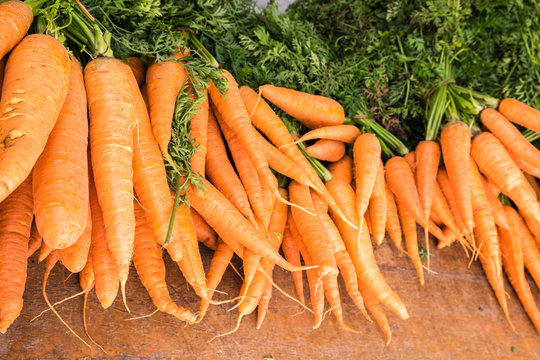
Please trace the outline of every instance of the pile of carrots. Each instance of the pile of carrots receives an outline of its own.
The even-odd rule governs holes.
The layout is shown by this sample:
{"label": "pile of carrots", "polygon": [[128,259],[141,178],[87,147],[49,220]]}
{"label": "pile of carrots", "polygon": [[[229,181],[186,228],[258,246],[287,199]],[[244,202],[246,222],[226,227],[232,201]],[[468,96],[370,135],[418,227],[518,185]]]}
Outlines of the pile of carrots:
{"label": "pile of carrots", "polygon": [[[439,141],[423,140],[414,151],[382,161],[381,138],[346,122],[344,108],[332,99],[268,85],[255,90],[238,84],[225,69],[227,89],[224,93],[212,84],[200,95],[194,90],[189,95],[199,111],[189,120],[190,136],[197,151],[188,162],[198,182],[185,181],[186,174],[176,169],[178,183],[184,183],[181,195],[170,190],[166,167],[174,167],[169,151],[177,96],[189,77],[179,60],[145,63],[134,57],[127,64],[106,52],[83,67],[56,38],[41,34],[26,35],[32,21],[32,10],[23,2],[12,0],[0,4],[0,33],[9,35],[0,39],[0,331],[4,333],[22,311],[28,257],[39,250],[39,260],[47,260],[42,292],[51,309],[61,319],[46,295],[47,276],[59,260],[70,272],[78,273],[84,299],[93,288],[104,310],[121,294],[129,311],[129,289],[125,287],[131,261],[157,309],[190,324],[202,321],[210,305],[235,302],[238,312],[237,330],[242,318],[257,310],[257,328],[262,325],[274,288],[282,291],[271,279],[275,264],[291,273],[297,294],[296,301],[313,313],[315,329],[322,324],[325,300],[342,328],[356,332],[344,319],[337,277],[341,274],[348,294],[368,321],[375,320],[390,343],[391,330],[382,305],[403,319],[410,317],[403,301],[387,284],[375,260],[372,240],[379,246],[387,233],[396,247],[408,254],[423,284],[425,271],[419,253],[417,224],[438,239],[438,248],[458,241],[473,260],[478,258],[510,325],[503,280],[503,268],[535,327],[540,333],[540,315],[525,277],[525,267],[540,287],[540,161],[539,150],[529,143],[512,122],[540,133],[540,112],[512,99],[501,100],[498,110],[487,108],[480,115],[486,131],[473,137],[467,124],[455,120],[443,126]],[[176,304],[168,294],[162,250],[166,250],[202,301],[197,314]],[[213,296],[234,254],[243,260],[243,284],[236,299],[216,301]],[[317,140],[304,151],[310,156],[327,162],[332,178],[324,183],[297,144]],[[291,134],[272,106],[279,108],[311,130],[298,138]],[[205,274],[198,241],[215,251],[209,269]],[[311,307],[304,297],[303,270],[307,276]],[[427,266],[429,270],[429,243],[426,235]],[[178,205],[179,195],[186,199]]]}

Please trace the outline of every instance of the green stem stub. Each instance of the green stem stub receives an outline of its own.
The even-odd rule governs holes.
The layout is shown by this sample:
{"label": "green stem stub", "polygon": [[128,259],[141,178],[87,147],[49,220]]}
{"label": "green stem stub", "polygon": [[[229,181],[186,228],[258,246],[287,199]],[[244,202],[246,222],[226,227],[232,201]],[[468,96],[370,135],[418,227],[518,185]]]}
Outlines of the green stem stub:
{"label": "green stem stub", "polygon": [[382,150],[384,151],[387,156],[394,156],[394,152],[402,156],[406,155],[409,151],[405,144],[389,131],[370,117],[366,115],[357,115],[353,117],[353,121],[357,124],[365,128],[370,132],[376,135],[381,143]]}

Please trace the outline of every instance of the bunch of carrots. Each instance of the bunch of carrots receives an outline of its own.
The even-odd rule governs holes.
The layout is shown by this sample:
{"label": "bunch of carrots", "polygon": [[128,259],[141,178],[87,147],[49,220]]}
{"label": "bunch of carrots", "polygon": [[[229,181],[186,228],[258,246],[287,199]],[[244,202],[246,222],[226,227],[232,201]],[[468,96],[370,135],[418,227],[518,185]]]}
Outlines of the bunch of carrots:
{"label": "bunch of carrots", "polygon": [[[284,294],[313,313],[315,329],[324,318],[325,298],[341,327],[356,332],[344,319],[338,282],[340,273],[349,296],[368,321],[375,320],[390,343],[392,333],[382,305],[403,319],[410,317],[404,303],[386,282],[375,260],[372,240],[379,246],[387,233],[397,248],[409,255],[422,284],[424,266],[419,254],[417,224],[425,229],[429,268],[428,232],[438,239],[440,248],[458,241],[473,260],[479,258],[502,309],[510,323],[503,284],[503,267],[533,323],[540,333],[540,316],[525,277],[525,267],[540,287],[540,189],[536,179],[540,176],[539,152],[511,122],[540,133],[540,112],[512,99],[504,99],[496,109],[487,108],[479,114],[486,131],[473,137],[466,122],[450,121],[410,152],[379,125],[365,118],[346,120],[343,106],[331,99],[265,84],[256,91],[238,84],[225,69],[226,91],[213,84],[202,90],[191,86],[183,62],[188,53],[183,48],[162,63],[132,58],[126,63],[114,56],[105,36],[95,36],[92,43],[93,59],[83,67],[58,39],[46,34],[26,35],[33,19],[31,6],[18,0],[0,3],[0,33],[9,35],[0,39],[0,332],[5,333],[21,312],[28,257],[39,250],[39,261],[47,259],[42,293],[51,310],[65,323],[46,296],[47,277],[58,260],[72,273],[78,273],[84,301],[93,288],[104,310],[111,305],[120,291],[127,311],[130,290],[125,288],[131,261],[157,309],[190,324],[202,321],[210,305],[234,302],[238,312],[237,330],[243,317],[257,310],[257,328],[262,325],[274,288],[283,292],[271,278],[275,264],[291,272],[298,298]],[[197,314],[175,303],[168,294],[162,250],[166,250],[201,300]],[[236,298],[217,302],[213,296],[235,253],[243,262],[243,284]],[[185,170],[178,167],[173,158],[174,127],[187,126],[194,151]],[[311,130],[298,137],[274,111],[276,107]],[[196,110],[185,124],[178,124],[176,105],[180,96]],[[198,241],[215,251],[207,273],[202,265]],[[314,167],[315,159],[327,162],[330,175],[323,181]],[[311,307],[306,304],[302,273],[306,271]],[[383,163],[387,148],[400,153]],[[316,141],[306,148],[303,142]]]}

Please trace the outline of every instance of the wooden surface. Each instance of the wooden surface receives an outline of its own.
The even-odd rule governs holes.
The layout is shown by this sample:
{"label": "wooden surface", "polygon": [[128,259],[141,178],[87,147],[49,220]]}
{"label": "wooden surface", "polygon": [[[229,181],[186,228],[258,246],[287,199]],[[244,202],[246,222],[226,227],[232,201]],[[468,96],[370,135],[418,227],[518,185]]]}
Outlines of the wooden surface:
{"label": "wooden surface", "polygon": [[[5,336],[0,335],[0,359],[65,359],[98,357],[169,359],[261,359],[272,354],[276,360],[293,359],[540,359],[540,340],[507,281],[506,286],[509,297],[509,310],[518,333],[513,333],[507,324],[491,290],[477,262],[467,269],[467,260],[458,245],[439,251],[432,260],[432,268],[436,273],[426,274],[426,283],[422,288],[418,283],[416,274],[406,256],[398,252],[387,240],[376,252],[376,256],[386,279],[407,305],[411,318],[405,322],[387,311],[393,334],[392,344],[385,346],[383,336],[377,326],[366,322],[354,307],[341,284],[342,295],[347,323],[361,332],[354,334],[341,329],[330,313],[318,330],[312,330],[312,315],[306,312],[299,314],[301,308],[275,291],[265,322],[260,330],[255,329],[256,314],[246,317],[237,333],[208,342],[214,336],[234,328],[237,312],[227,312],[229,305],[212,306],[203,323],[187,327],[172,317],[161,313],[145,319],[128,321],[129,317],[151,313],[155,309],[132,268],[127,288],[131,314],[127,314],[119,298],[107,311],[102,310],[94,293],[89,296],[87,312],[89,332],[107,350],[106,355],[96,347],[87,348],[63,327],[55,316],[49,312],[33,322],[29,321],[46,307],[41,294],[43,264],[37,264],[36,256],[31,258],[23,312]],[[198,302],[194,293],[186,284],[175,264],[167,258],[168,283],[173,299],[183,306],[198,310]],[[80,291],[76,274],[72,276],[61,266],[56,266],[49,280],[48,295],[53,302]],[[78,298],[58,306],[58,310],[77,333],[83,334],[82,319],[82,298]],[[237,275],[229,268],[219,289],[233,296],[239,292],[241,282]],[[284,271],[276,268],[275,279],[290,295],[294,292],[290,275]],[[211,251],[204,248],[201,253],[207,267],[210,259]],[[540,291],[530,282],[536,301],[540,306]],[[240,266],[236,258],[233,263]]]}

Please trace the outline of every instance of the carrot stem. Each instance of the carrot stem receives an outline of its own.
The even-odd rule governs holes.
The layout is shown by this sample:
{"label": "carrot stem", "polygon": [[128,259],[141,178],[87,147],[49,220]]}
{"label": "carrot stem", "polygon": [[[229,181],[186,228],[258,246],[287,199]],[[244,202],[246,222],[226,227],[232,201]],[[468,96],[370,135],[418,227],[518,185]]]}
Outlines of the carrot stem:
{"label": "carrot stem", "polygon": [[166,238],[163,247],[167,246],[169,242],[171,237],[176,215],[177,209],[180,203],[180,191],[181,193],[180,180],[179,176],[176,172],[175,181],[176,189],[175,196],[168,229]]}

